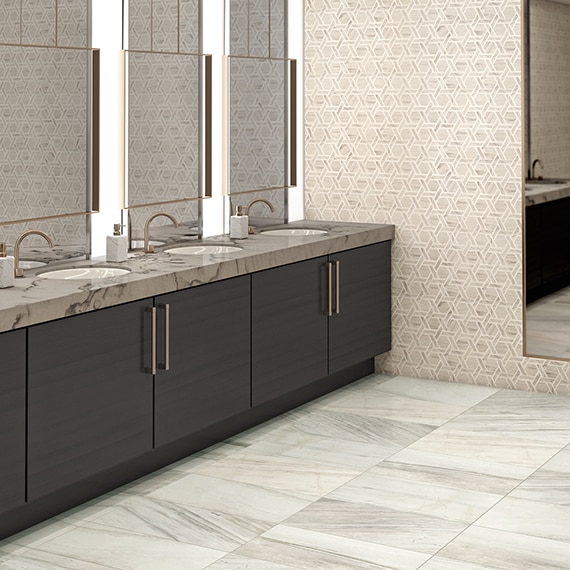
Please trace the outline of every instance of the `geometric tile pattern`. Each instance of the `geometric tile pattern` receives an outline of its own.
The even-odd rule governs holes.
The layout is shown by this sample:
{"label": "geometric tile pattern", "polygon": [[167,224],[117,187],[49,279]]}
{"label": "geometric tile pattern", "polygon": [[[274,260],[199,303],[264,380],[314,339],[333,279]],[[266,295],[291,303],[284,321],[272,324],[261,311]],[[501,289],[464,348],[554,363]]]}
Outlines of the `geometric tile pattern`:
{"label": "geometric tile pattern", "polygon": [[129,206],[197,197],[199,193],[200,159],[199,150],[199,123],[200,111],[199,84],[200,56],[129,52],[128,56],[129,64],[129,127],[128,154]]}
{"label": "geometric tile pattern", "polygon": [[3,0],[0,4],[0,43],[20,43],[20,0]]}
{"label": "geometric tile pattern", "polygon": [[58,20],[58,45],[63,46],[84,47],[88,47],[88,11],[87,2],[80,2],[77,0],[58,0],[57,6]]}
{"label": "geometric tile pattern", "polygon": [[26,0],[22,2],[22,43],[32,45],[56,45],[56,0]]}
{"label": "geometric tile pattern", "polygon": [[306,0],[305,5],[305,94],[306,218],[391,223],[397,227],[393,247],[393,350],[376,361],[379,369],[390,373],[526,390],[570,394],[570,363],[523,357],[522,152],[522,69],[521,3],[516,0],[489,3],[485,0],[463,0],[451,3],[446,0],[367,2],[352,0]]}
{"label": "geometric tile pattern", "polygon": [[529,5],[530,19],[530,79],[529,83],[530,95],[530,160],[541,158],[545,169],[537,169],[537,173],[545,177],[570,177],[570,162],[568,158],[570,151],[570,107],[568,103],[568,93],[570,89],[570,77],[567,54],[570,53],[570,6],[543,0],[531,0]]}
{"label": "geometric tile pattern", "polygon": [[178,0],[153,0],[152,7],[152,30],[153,34],[152,39],[152,51],[158,51],[174,52],[178,51]]}
{"label": "geometric tile pattern", "polygon": [[200,12],[201,0],[180,0],[180,27],[179,31],[180,39],[180,51],[188,53],[201,53],[200,44]]}
{"label": "geometric tile pattern", "polygon": [[287,57],[286,28],[286,13],[288,0],[270,0],[270,51],[269,56],[272,57],[283,58]]}
{"label": "geometric tile pattern", "polygon": [[129,38],[128,47],[132,50],[152,50],[152,0],[129,0]]}
{"label": "geometric tile pattern", "polygon": [[252,57],[269,57],[270,12],[270,0],[250,0],[249,5],[249,55]]}
{"label": "geometric tile pattern", "polygon": [[232,57],[229,64],[230,84],[229,90],[230,94],[230,189],[231,193],[260,189],[282,187],[286,184],[284,168],[285,136],[285,81],[286,61],[276,60]]}
{"label": "geometric tile pattern", "polygon": [[[0,221],[7,221],[85,211],[86,189],[87,63],[90,52],[79,50],[0,46],[0,64],[3,80],[1,86],[0,109],[3,125],[0,135],[0,191],[2,207]],[[75,222],[84,230],[84,222]]]}
{"label": "geometric tile pattern", "polygon": [[229,55],[240,56],[249,56],[249,0],[229,0],[230,4],[230,24],[229,29],[230,36]]}

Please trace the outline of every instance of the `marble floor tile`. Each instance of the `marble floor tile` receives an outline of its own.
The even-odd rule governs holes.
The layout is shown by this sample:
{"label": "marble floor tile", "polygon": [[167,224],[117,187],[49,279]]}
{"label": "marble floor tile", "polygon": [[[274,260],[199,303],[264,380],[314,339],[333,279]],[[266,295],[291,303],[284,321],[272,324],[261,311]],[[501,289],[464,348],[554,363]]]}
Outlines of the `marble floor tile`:
{"label": "marble floor tile", "polygon": [[325,498],[310,505],[285,521],[284,525],[306,531],[310,531],[330,535],[427,554],[434,554],[465,529],[467,525],[453,521],[443,519],[420,513],[399,511],[396,498],[392,509],[363,502],[356,503]]}
{"label": "marble floor tile", "polygon": [[511,491],[532,472],[532,468],[520,467],[514,467],[509,465],[478,460],[466,457],[460,457],[438,453],[425,452],[408,449],[400,451],[381,464],[384,469],[397,469],[402,477],[408,480],[419,480],[448,487],[501,495],[505,495]]}
{"label": "marble floor tile", "polygon": [[[502,499],[503,495],[493,494],[470,490],[466,481],[464,488],[450,487],[439,484],[434,484],[422,478],[420,469],[413,472],[414,477],[410,477],[406,466],[389,466],[383,464],[373,468],[329,494],[326,498],[354,503],[363,503],[410,513],[415,513],[467,524],[473,522]],[[425,477],[429,480],[429,472]]]}
{"label": "marble floor tile", "polygon": [[66,559],[84,561],[89,564],[96,564],[122,570],[156,570],[161,567],[170,570],[201,570],[224,556],[224,552],[180,542],[99,526],[89,523],[88,525],[74,528],[69,532],[41,544],[35,550]]}
{"label": "marble floor tile", "polygon": [[206,467],[199,469],[196,473],[201,475],[254,485],[265,488],[294,493],[300,496],[315,499],[328,493],[359,475],[360,471],[343,467],[317,463],[313,461],[282,457],[269,456],[248,452],[244,452],[217,461]]}
{"label": "marble floor tile", "polygon": [[0,568],[7,570],[121,570],[121,566],[115,566],[93,563],[81,558],[73,557],[51,553],[29,548],[12,557],[8,560],[3,561],[0,555]]}
{"label": "marble floor tile", "polygon": [[429,560],[424,565],[420,567],[420,570],[497,570],[497,567],[483,565],[471,562],[464,562],[457,560],[450,559],[436,555]]}
{"label": "marble floor tile", "polygon": [[91,526],[99,526],[170,540],[192,544],[225,552],[229,552],[258,536],[273,526],[273,524],[256,519],[188,506],[177,503],[144,497],[132,497],[129,501],[101,515],[91,522]]}
{"label": "marble floor tile", "polygon": [[416,570],[429,557],[423,554],[366,542],[355,539],[329,535],[318,532],[298,529],[283,525],[279,525],[238,550],[233,554],[293,567],[297,570],[374,570]]}
{"label": "marble floor tile", "polygon": [[527,476],[554,456],[561,448],[560,443],[546,440],[528,439],[519,437],[505,436],[497,432],[489,433],[482,431],[471,431],[456,429],[449,424],[447,424],[409,446],[410,450],[438,453],[494,463],[500,463],[511,466],[528,468]]}
{"label": "marble floor tile", "polygon": [[570,544],[563,542],[479,527],[471,526],[456,539],[437,554],[443,558],[476,564],[496,570],[568,570],[570,558]]}
{"label": "marble floor tile", "polygon": [[278,563],[272,561],[250,558],[233,554],[229,554],[207,568],[207,570],[296,570],[297,567]]}
{"label": "marble floor tile", "polygon": [[560,541],[570,543],[570,507],[556,505],[523,499],[506,497],[491,509],[476,522],[477,526]]}
{"label": "marble floor tile", "polygon": [[209,477],[197,474],[191,474],[180,480],[164,487],[155,489],[148,497],[188,506],[205,509],[259,521],[263,523],[268,522],[274,525],[279,523],[310,504],[313,500],[295,494],[256,486],[244,483]]}

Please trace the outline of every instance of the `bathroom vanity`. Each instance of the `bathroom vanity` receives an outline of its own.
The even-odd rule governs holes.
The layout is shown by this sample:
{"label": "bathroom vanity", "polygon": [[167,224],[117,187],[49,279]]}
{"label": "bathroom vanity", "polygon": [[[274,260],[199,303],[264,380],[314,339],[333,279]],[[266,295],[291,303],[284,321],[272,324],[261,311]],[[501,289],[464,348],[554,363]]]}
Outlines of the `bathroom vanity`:
{"label": "bathroom vanity", "polygon": [[291,225],[326,229],[326,235],[287,237],[258,234],[235,244],[243,249],[227,254],[189,256],[161,253],[137,256],[120,266],[131,270],[126,276],[94,281],[55,281],[36,276],[47,268],[33,271],[14,288],[0,292],[0,355],[3,365],[0,393],[0,536],[7,536],[372,372],[376,355],[391,349],[390,252],[394,226],[311,222]]}

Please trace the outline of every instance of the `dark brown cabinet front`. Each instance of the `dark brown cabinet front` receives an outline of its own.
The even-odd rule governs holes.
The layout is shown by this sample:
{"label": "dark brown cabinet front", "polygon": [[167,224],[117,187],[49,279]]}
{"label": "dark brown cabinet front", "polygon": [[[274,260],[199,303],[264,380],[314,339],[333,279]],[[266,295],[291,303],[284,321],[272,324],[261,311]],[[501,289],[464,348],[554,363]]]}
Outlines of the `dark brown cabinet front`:
{"label": "dark brown cabinet front", "polygon": [[149,301],[140,301],[35,326],[29,328],[28,366],[28,498],[33,500],[122,463],[152,449],[153,406],[153,377],[145,372]]}
{"label": "dark brown cabinet front", "polygon": [[4,512],[21,505],[25,502],[25,472],[26,386],[26,330],[19,330],[0,334],[0,361],[2,368],[2,372],[0,376],[0,459],[1,463],[0,476],[0,512]]}
{"label": "dark brown cabinet front", "polygon": [[245,276],[217,282],[162,296],[155,298],[158,318],[158,364],[155,393],[155,446],[160,446],[191,434],[250,408],[250,276]]}

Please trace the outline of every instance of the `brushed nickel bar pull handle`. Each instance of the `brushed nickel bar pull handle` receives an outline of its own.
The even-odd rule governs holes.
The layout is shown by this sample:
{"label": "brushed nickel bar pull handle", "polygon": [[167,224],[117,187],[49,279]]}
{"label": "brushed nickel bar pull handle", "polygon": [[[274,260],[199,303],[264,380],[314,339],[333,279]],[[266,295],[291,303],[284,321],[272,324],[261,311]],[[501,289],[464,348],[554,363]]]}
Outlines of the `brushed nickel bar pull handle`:
{"label": "brushed nickel bar pull handle", "polygon": [[164,332],[165,344],[165,359],[164,364],[159,367],[163,369],[168,372],[170,368],[170,304],[164,304],[159,307],[165,310],[165,328]]}
{"label": "brushed nickel bar pull handle", "polygon": [[294,59],[290,61],[290,145],[290,163],[289,186],[293,187],[297,187],[297,61]]}
{"label": "brushed nickel bar pull handle", "polygon": [[91,188],[90,205],[89,210],[93,212],[98,212],[100,208],[99,192],[100,192],[100,49],[93,49],[91,52],[92,64],[92,76],[91,85],[92,89],[91,96],[91,136],[90,171],[91,177],[90,184]]}
{"label": "brushed nickel bar pull handle", "polygon": [[340,261],[336,260],[338,261],[335,261],[336,269],[336,303],[335,312],[336,314],[340,314]]}
{"label": "brushed nickel bar pull handle", "polygon": [[150,374],[155,375],[157,371],[157,348],[156,344],[157,336],[157,310],[155,306],[151,308],[147,308],[147,312],[151,312],[151,367],[146,369],[146,372]]}
{"label": "brushed nickel bar pull handle", "polygon": [[327,262],[328,270],[328,311],[327,313],[330,318],[333,314],[332,299],[333,295],[332,284],[333,275],[332,272],[333,268],[331,262]]}
{"label": "brushed nickel bar pull handle", "polygon": [[213,113],[212,66],[212,55],[206,55],[205,58],[205,182],[204,197],[212,197],[212,121]]}

